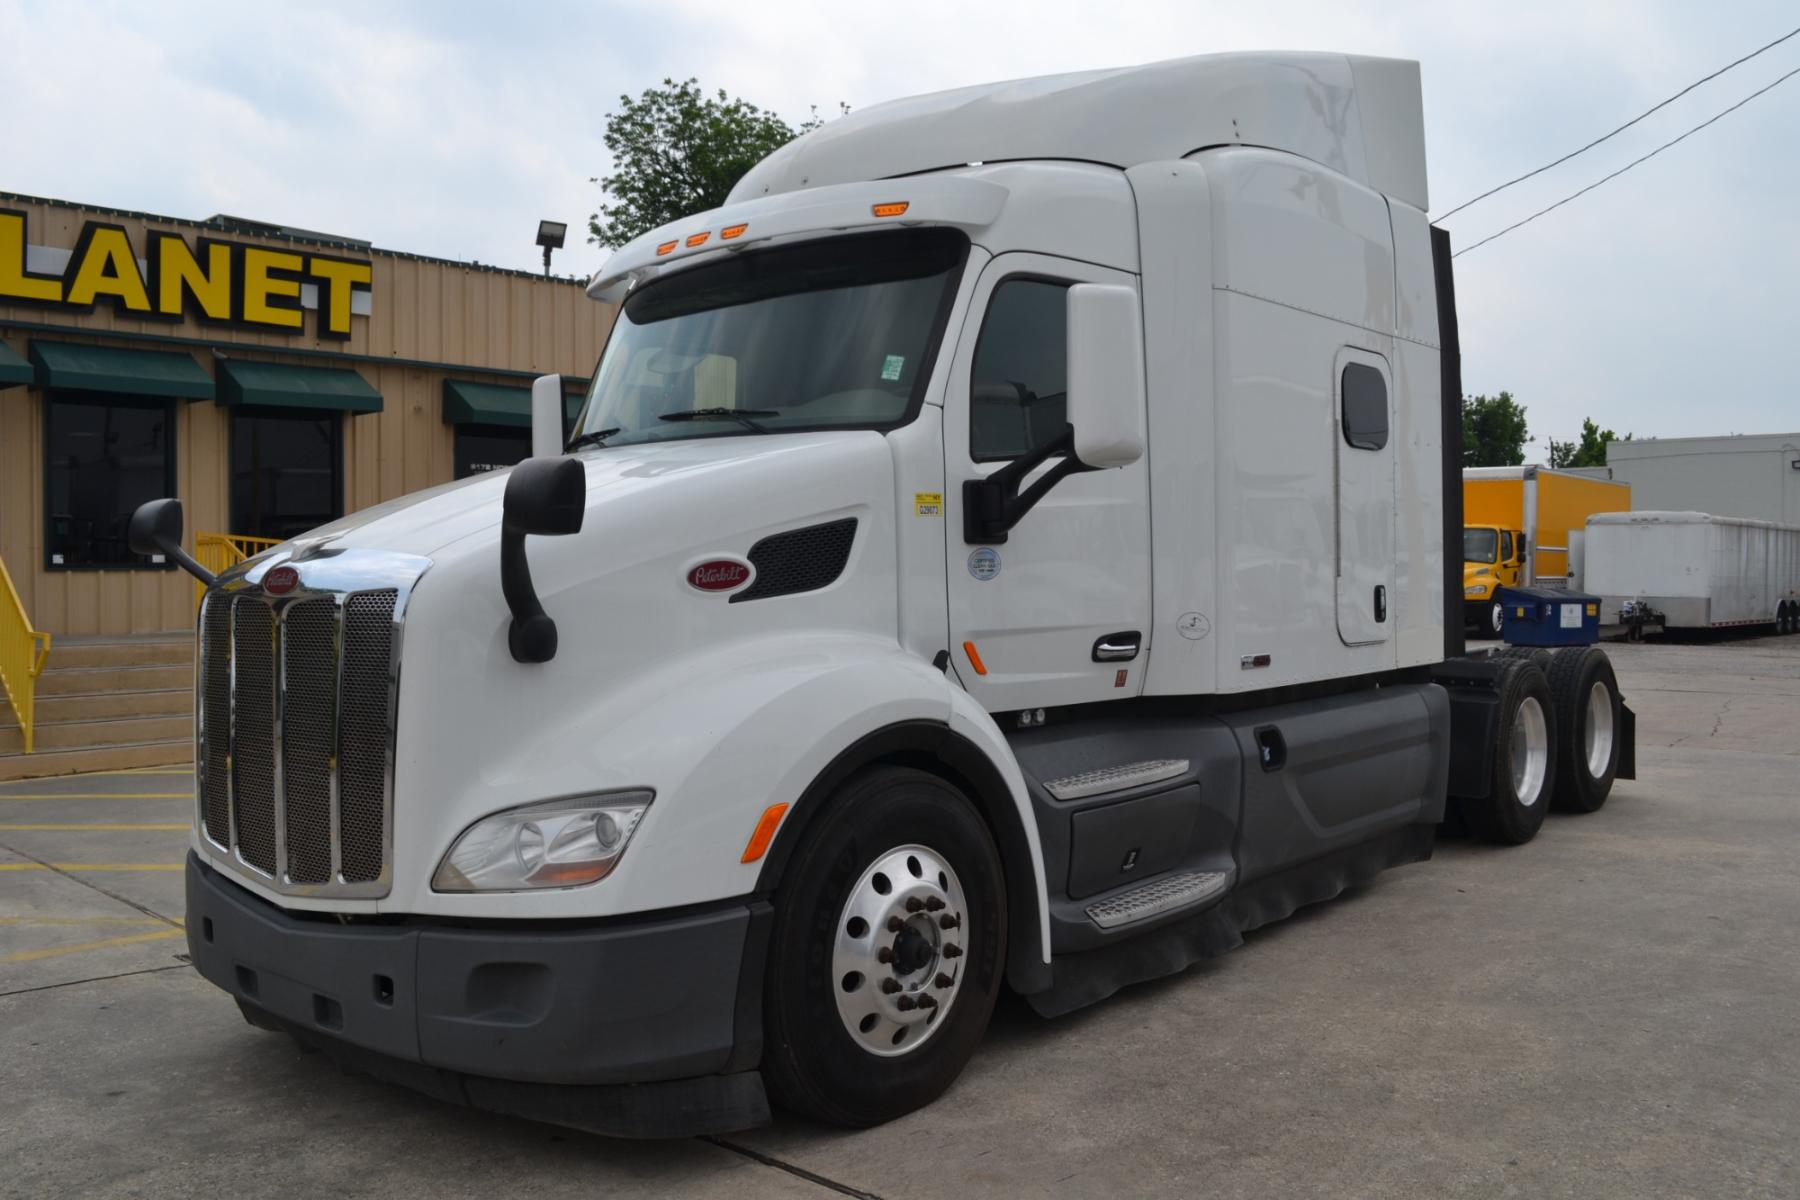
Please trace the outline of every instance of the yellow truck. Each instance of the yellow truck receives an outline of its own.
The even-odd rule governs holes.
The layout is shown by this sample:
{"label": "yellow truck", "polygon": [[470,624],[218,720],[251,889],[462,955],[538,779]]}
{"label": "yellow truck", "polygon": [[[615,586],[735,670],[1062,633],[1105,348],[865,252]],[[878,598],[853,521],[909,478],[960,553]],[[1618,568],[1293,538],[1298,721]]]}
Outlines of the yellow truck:
{"label": "yellow truck", "polygon": [[1583,532],[1588,516],[1596,513],[1631,511],[1630,485],[1574,472],[1529,466],[1465,468],[1463,474],[1464,542],[1464,609],[1466,621],[1487,637],[1499,637],[1502,610],[1497,593],[1501,587],[1538,585],[1561,586],[1569,583],[1570,532]]}

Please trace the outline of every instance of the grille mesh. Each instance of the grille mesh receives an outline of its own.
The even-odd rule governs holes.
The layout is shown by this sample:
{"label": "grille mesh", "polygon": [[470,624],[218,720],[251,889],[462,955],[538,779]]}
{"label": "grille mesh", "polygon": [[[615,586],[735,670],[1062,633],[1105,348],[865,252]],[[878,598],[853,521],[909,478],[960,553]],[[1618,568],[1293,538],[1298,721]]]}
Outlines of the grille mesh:
{"label": "grille mesh", "polygon": [[343,636],[344,650],[340,752],[341,872],[347,883],[379,879],[383,864],[386,763],[391,689],[390,658],[397,591],[392,589],[353,594],[345,603]]}
{"label": "grille mesh", "polygon": [[216,595],[207,598],[202,619],[202,664],[198,710],[200,719],[201,751],[198,776],[201,808],[206,834],[221,846],[229,845],[230,685],[231,603],[227,597]]}
{"label": "grille mesh", "polygon": [[854,540],[857,524],[856,517],[838,520],[768,536],[754,544],[747,556],[758,572],[750,587],[731,596],[730,603],[808,592],[822,588],[837,580],[846,565]]}
{"label": "grille mesh", "polygon": [[331,831],[330,788],[336,718],[337,662],[335,600],[326,597],[300,602],[282,613],[283,658],[282,743],[285,830],[288,876],[295,883],[325,883],[331,878]]}
{"label": "grille mesh", "polygon": [[271,609],[258,598],[240,597],[234,602],[233,657],[235,679],[233,775],[233,807],[239,851],[245,861],[267,874],[275,874],[274,775],[275,760],[273,735],[275,699],[273,662],[275,653],[274,624]]}

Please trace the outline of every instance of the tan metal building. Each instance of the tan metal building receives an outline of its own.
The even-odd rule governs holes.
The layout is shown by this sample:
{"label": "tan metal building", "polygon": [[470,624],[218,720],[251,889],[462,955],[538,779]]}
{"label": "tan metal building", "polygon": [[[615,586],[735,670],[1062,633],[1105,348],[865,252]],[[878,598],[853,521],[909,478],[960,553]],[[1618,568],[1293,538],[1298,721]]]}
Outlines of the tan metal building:
{"label": "tan metal building", "polygon": [[[171,565],[132,555],[125,541],[126,520],[139,502],[172,493],[185,502],[188,546],[217,561],[374,503],[519,459],[529,451],[529,385],[538,374],[564,374],[571,420],[615,312],[586,298],[578,281],[372,248],[367,243],[223,216],[193,221],[0,193],[0,557],[16,598],[0,579],[0,671],[9,697],[21,691],[17,628],[21,621],[56,638],[45,673],[97,658],[139,657],[103,643],[124,636],[191,631],[196,606],[193,582]],[[17,697],[0,705],[0,757],[23,746]]]}

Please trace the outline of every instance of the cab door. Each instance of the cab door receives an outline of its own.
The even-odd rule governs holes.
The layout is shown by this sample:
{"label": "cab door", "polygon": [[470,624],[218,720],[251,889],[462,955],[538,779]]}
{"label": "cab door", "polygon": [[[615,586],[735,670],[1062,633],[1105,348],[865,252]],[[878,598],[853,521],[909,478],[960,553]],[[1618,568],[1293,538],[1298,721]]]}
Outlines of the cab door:
{"label": "cab door", "polygon": [[[972,543],[965,541],[963,483],[984,477],[1057,437],[1066,427],[1067,288],[1079,283],[1137,284],[1130,274],[1048,256],[1014,253],[991,260],[978,283],[958,344],[944,406],[947,584],[952,662],[966,689],[990,712],[1132,697],[1140,693],[1150,644],[1150,576],[1147,454],[1129,467],[1075,473],[1062,479],[1001,539]],[[1053,457],[1023,482],[1025,489],[1062,460]]]}
{"label": "cab door", "polygon": [[1335,446],[1337,527],[1336,612],[1339,637],[1345,645],[1366,645],[1390,640],[1389,611],[1394,582],[1395,454],[1391,432],[1390,375],[1386,359],[1367,351],[1344,348],[1337,359]]}

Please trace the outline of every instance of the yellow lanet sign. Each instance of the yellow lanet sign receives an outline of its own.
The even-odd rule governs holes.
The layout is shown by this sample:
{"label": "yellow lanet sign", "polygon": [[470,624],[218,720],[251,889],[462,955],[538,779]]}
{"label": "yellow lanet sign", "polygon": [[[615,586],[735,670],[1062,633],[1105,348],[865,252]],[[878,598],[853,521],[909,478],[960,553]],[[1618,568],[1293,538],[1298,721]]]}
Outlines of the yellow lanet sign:
{"label": "yellow lanet sign", "polygon": [[349,338],[355,293],[372,289],[372,265],[369,261],[200,237],[191,245],[182,235],[165,231],[149,231],[141,261],[123,225],[89,220],[84,226],[60,275],[31,270],[28,261],[29,233],[27,213],[0,209],[0,301],[88,310],[105,300],[122,315],[179,319],[188,315],[203,321],[298,334],[306,328],[302,289],[311,285],[317,293],[316,334],[322,337]]}

